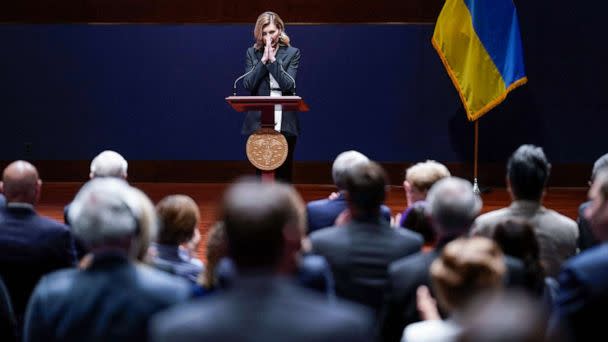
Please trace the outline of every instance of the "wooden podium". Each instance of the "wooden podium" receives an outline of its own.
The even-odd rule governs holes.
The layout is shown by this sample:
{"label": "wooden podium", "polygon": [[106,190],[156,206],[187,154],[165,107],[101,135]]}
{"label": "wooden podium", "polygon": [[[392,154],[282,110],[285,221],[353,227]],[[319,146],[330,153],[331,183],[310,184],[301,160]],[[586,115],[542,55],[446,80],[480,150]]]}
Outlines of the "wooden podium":
{"label": "wooden podium", "polygon": [[[274,130],[275,123],[274,116],[275,106],[280,105],[283,111],[290,111],[305,112],[310,109],[300,96],[277,96],[273,97],[269,96],[230,96],[225,99],[235,111],[239,112],[260,111],[261,113],[260,131],[267,131]],[[268,170],[261,169],[263,181],[274,181],[275,171],[276,167]],[[257,167],[249,158],[253,165]],[[281,135],[283,139],[285,138]]]}

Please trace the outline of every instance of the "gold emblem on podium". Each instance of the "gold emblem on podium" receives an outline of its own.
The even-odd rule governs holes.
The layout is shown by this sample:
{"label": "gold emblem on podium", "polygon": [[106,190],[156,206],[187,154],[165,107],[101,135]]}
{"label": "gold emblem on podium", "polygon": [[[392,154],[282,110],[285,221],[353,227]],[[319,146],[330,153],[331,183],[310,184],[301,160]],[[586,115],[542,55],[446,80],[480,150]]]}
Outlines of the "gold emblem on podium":
{"label": "gold emblem on podium", "polygon": [[249,136],[246,145],[246,153],[249,160],[255,167],[263,171],[271,171],[276,169],[284,163],[287,157],[288,151],[288,144],[286,138],[280,133],[270,128],[261,128]]}

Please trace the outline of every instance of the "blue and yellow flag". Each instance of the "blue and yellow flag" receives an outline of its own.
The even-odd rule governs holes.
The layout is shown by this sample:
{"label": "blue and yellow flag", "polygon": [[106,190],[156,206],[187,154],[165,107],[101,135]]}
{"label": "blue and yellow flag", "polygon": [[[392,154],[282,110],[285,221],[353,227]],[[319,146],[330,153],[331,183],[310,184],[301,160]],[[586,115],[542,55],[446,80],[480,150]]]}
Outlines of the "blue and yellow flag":
{"label": "blue and yellow flag", "polygon": [[520,35],[516,10],[512,0],[447,0],[438,18],[432,39],[432,43],[439,55],[460,95],[469,120],[474,121],[503,101],[510,91],[526,82]]}

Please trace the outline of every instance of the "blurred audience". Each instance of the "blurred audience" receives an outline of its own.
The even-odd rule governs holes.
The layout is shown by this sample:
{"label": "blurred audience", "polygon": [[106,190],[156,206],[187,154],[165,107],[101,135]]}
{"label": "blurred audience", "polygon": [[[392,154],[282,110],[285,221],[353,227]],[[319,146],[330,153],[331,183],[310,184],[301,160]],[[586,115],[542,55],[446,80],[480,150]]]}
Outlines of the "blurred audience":
{"label": "blurred audience", "polygon": [[433,261],[440,256],[445,246],[451,241],[467,234],[473,221],[480,211],[482,204],[481,199],[474,194],[471,182],[455,177],[446,177],[436,182],[427,194],[428,208],[428,213],[433,227],[437,234],[437,242],[434,250],[427,252],[420,252],[393,262],[389,268],[389,278],[385,293],[385,297],[380,327],[382,340],[386,342],[399,341],[406,325],[419,321],[421,318],[417,309],[416,293],[419,286],[424,285],[430,288],[430,277],[429,270]]}
{"label": "blurred audience", "polygon": [[386,285],[388,264],[396,260],[419,251],[422,245],[422,237],[407,230],[393,229],[386,220],[381,218],[381,208],[386,196],[386,175],[381,166],[373,162],[365,162],[352,167],[343,174],[344,186],[344,194],[351,217],[351,221],[344,225],[326,228],[313,232],[310,236],[313,253],[323,256],[329,263],[334,277],[337,296],[366,305],[376,311],[380,310]]}
{"label": "blurred audience", "polygon": [[[310,234],[315,231],[327,227],[334,226],[338,217],[342,214],[342,222],[348,221],[347,201],[345,197],[346,187],[346,174],[353,168],[359,165],[369,163],[369,158],[357,151],[351,150],[340,153],[333,162],[332,169],[332,176],[334,183],[339,192],[333,194],[327,199],[323,199],[310,202],[307,205],[307,216],[308,226],[307,233]],[[381,205],[381,217],[390,223],[391,213],[388,207]]]}
{"label": "blurred audience", "polygon": [[[430,271],[431,281],[437,297],[437,302],[432,298],[426,286],[422,286],[417,289],[417,307],[421,314],[423,321],[408,325],[404,331],[402,341],[410,342],[425,341],[454,341],[462,329],[460,320],[465,309],[477,296],[490,292],[495,292],[502,288],[504,275],[506,271],[503,255],[500,249],[492,240],[481,237],[474,237],[470,238],[459,238],[447,244],[442,251],[441,255],[431,264]],[[449,318],[445,320],[441,319],[436,303],[443,308]]]}
{"label": "blurred audience", "polygon": [[543,298],[543,301],[549,309],[553,304],[556,294],[558,285],[555,279],[550,277],[545,277],[545,272],[540,261],[540,250],[533,227],[527,222],[523,220],[513,219],[508,219],[498,222],[494,230],[493,238],[498,244],[505,254],[518,259],[522,261],[524,266],[523,285],[523,289],[527,290],[530,295],[537,299]]}
{"label": "blurred audience", "polygon": [[180,340],[273,341],[371,341],[373,337],[372,320],[366,311],[353,305],[339,302],[330,305],[324,297],[303,288],[279,275],[295,272],[303,232],[301,212],[294,203],[295,190],[287,185],[252,182],[239,182],[228,189],[223,200],[220,218],[225,227],[230,255],[238,271],[238,275],[230,289],[169,310],[157,316],[151,326],[153,341]]}
{"label": "blurred audience", "polygon": [[608,245],[604,242],[608,241],[608,168],[599,171],[595,178],[589,191],[590,204],[587,208],[585,214],[594,235],[603,243],[587,250],[568,261],[563,267],[559,276],[559,288],[556,305],[551,324],[551,337],[561,337],[569,341],[604,340],[608,339],[608,334],[604,328],[604,318],[602,313],[608,306]]}
{"label": "blurred audience", "polygon": [[90,251],[79,269],[62,270],[48,274],[40,280],[28,305],[25,327],[25,341],[146,341],[148,321],[151,315],[176,303],[184,301],[190,296],[190,287],[186,281],[136,262],[142,251],[149,242],[149,238],[153,233],[155,216],[152,204],[143,193],[129,186],[125,181],[114,178],[95,178],[84,185],[75,198],[69,213],[73,231],[86,245]]}
{"label": "blurred audience", "polygon": [[570,257],[575,255],[577,251],[578,227],[573,220],[543,206],[542,201],[549,176],[551,167],[542,148],[532,145],[522,145],[511,156],[507,165],[507,189],[513,201],[509,207],[496,210],[481,215],[475,221],[473,230],[474,234],[491,237],[497,223],[507,218],[517,218],[527,220],[533,227],[539,244],[541,262],[548,276],[556,277],[563,262]]}
{"label": "blurred audience", "polygon": [[406,170],[405,179],[403,183],[407,206],[403,213],[397,214],[394,220],[396,225],[413,230],[423,235],[425,242],[425,246],[432,246],[435,241],[435,235],[429,224],[424,218],[424,208],[426,204],[426,197],[428,192],[434,183],[441,179],[451,175],[446,166],[433,160],[417,163]]}
{"label": "blurred audience", "polygon": [[64,225],[49,218],[40,216],[36,211],[35,207],[39,200],[42,188],[42,182],[39,177],[37,169],[31,164],[25,161],[16,161],[9,164],[4,170],[0,187],[5,195],[7,203],[5,207],[0,208],[0,273],[12,298],[13,308],[19,325],[21,325],[28,300],[40,277],[49,272],[59,269],[74,266],[76,261],[73,238],[68,228]]}
{"label": "blurred audience", "polygon": [[[228,282],[236,276],[232,262],[227,259],[228,253],[228,244],[224,226],[220,221],[211,228],[207,238],[206,251],[206,266],[203,272],[198,276],[197,283],[200,287],[197,291],[196,296],[202,296],[215,291],[219,288],[225,288],[229,286]],[[223,261],[224,265],[221,264]]]}
{"label": "blurred audience", "polygon": [[[127,176],[128,163],[119,153],[109,150],[105,150],[96,156],[91,162],[90,167],[89,180],[98,177],[113,177],[126,180]],[[75,237],[75,248],[78,261],[88,252],[82,241]],[[70,224],[69,213],[71,202],[64,207],[64,223],[69,226]]]}
{"label": "blurred audience", "polygon": [[[581,204],[578,209],[578,216],[577,221],[579,232],[578,246],[581,251],[594,247],[601,243],[593,233],[589,222],[585,216],[585,212],[591,204],[591,200]],[[596,160],[593,166],[591,178],[589,182],[590,186],[592,184],[600,170],[608,168],[608,154],[605,154]]]}
{"label": "blurred audience", "polygon": [[[172,195],[164,198],[157,204],[156,209],[159,219],[159,233],[156,242],[153,246],[153,251],[152,264],[157,268],[170,273],[180,276],[194,284],[200,274],[203,270],[203,265],[200,260],[191,256],[190,247],[181,247],[193,240],[200,240],[200,234],[198,231],[198,227],[200,220],[200,214],[198,206],[192,198],[184,195]],[[197,243],[192,247],[196,248]]]}

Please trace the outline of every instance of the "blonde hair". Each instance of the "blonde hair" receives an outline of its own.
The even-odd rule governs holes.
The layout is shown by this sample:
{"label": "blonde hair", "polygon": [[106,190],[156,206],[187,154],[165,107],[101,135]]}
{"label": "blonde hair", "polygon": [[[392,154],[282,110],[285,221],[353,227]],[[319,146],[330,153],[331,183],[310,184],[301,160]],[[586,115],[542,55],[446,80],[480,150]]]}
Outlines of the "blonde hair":
{"label": "blonde hair", "polygon": [[285,26],[283,21],[278,14],[270,11],[266,11],[258,16],[254,29],[254,36],[255,40],[254,47],[255,49],[259,49],[263,48],[264,44],[263,40],[262,31],[266,26],[272,23],[281,31],[279,38],[279,44],[289,46],[290,44],[290,40],[289,36],[285,33]]}
{"label": "blonde hair", "polygon": [[456,239],[445,246],[440,257],[433,262],[430,268],[431,279],[440,304],[449,311],[456,309],[462,309],[476,296],[484,292],[501,288],[502,283],[506,268],[502,251],[494,241],[483,237],[474,237]]}
{"label": "blonde hair", "polygon": [[450,172],[445,165],[432,160],[427,160],[427,161],[418,163],[408,168],[406,172],[405,180],[417,189],[421,191],[428,191],[434,183],[443,178],[451,176]]}

